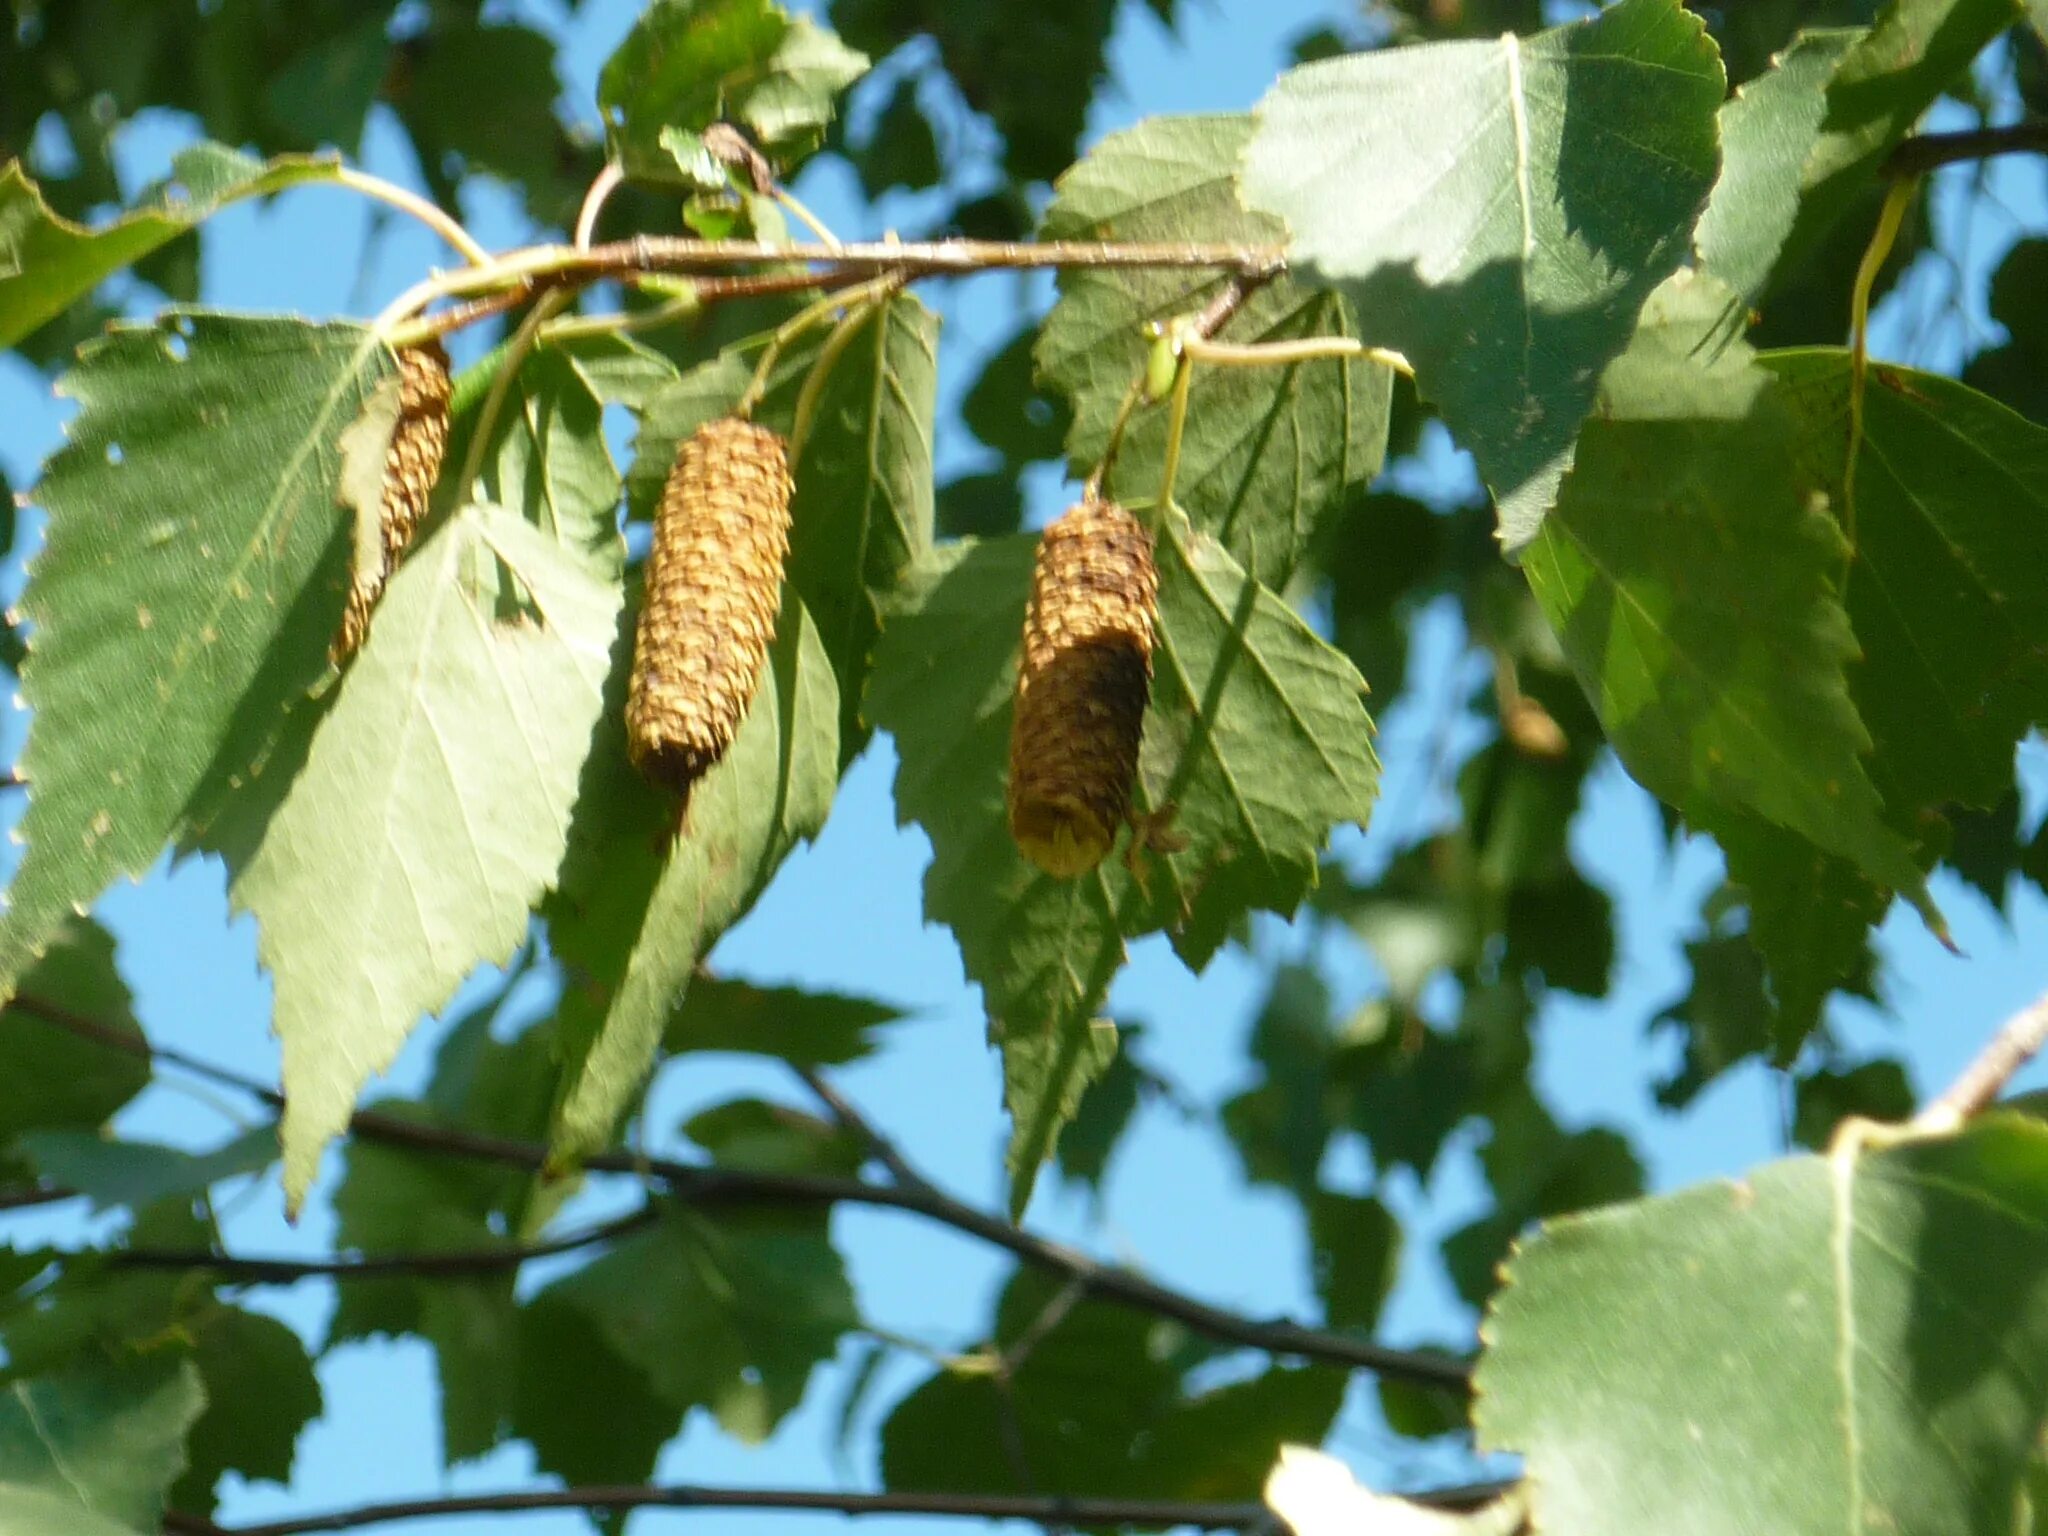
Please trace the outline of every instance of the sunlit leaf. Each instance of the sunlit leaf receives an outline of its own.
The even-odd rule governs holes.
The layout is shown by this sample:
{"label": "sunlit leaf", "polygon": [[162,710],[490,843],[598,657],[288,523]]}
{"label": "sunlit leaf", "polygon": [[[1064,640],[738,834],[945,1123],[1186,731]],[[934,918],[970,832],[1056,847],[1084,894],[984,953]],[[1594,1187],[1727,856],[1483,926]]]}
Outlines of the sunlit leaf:
{"label": "sunlit leaf", "polygon": [[335,178],[338,161],[288,156],[267,163],[216,144],[201,144],[173,158],[174,177],[135,210],[95,229],[75,224],[52,211],[40,191],[15,160],[0,166],[0,347],[12,346],[107,278],[167,244],[231,201]]}
{"label": "sunlit leaf", "polygon": [[1553,1224],[1517,1255],[1488,1319],[1474,1403],[1482,1448],[1522,1454],[1532,1518],[1540,1527],[1603,1536],[1687,1528],[1708,1511],[1738,1510],[1755,1529],[1868,1532],[1886,1529],[1946,1536],[2008,1529],[2048,1397],[2048,1126],[2000,1116],[1956,1138],[1772,1163],[1748,1176]]}
{"label": "sunlit leaf", "polygon": [[28,844],[0,931],[0,991],[9,991],[67,916],[121,875],[140,876],[180,827],[190,800],[211,773],[232,779],[261,763],[285,707],[325,675],[347,575],[346,513],[336,504],[340,437],[394,366],[381,341],[358,325],[178,314],[152,327],[123,328],[89,350],[61,387],[82,403],[67,446],[50,460],[37,498],[49,513],[49,533],[21,605],[34,630],[22,688],[35,717],[21,766],[33,789],[21,830]]}
{"label": "sunlit leaf", "polygon": [[388,1065],[422,1013],[441,1008],[476,964],[508,959],[562,859],[579,773],[596,724],[620,599],[617,586],[585,556],[497,508],[469,507],[447,521],[397,571],[299,777],[232,893],[259,921],[259,954],[275,979],[286,1104],[283,1131],[288,1201],[302,1199],[326,1142],[344,1127],[363,1082]]}
{"label": "sunlit leaf", "polygon": [[1403,351],[1416,366],[1419,387],[1473,455],[1500,505],[1501,538],[1511,551],[1536,535],[1606,363],[1625,347],[1644,299],[1688,254],[1691,225],[1719,169],[1715,118],[1726,84],[1703,23],[1673,0],[1623,0],[1591,20],[1521,39],[1436,45],[1352,55],[1290,70],[1262,102],[1243,177],[1247,202],[1286,220],[1301,264],[1348,294],[1370,339]]}

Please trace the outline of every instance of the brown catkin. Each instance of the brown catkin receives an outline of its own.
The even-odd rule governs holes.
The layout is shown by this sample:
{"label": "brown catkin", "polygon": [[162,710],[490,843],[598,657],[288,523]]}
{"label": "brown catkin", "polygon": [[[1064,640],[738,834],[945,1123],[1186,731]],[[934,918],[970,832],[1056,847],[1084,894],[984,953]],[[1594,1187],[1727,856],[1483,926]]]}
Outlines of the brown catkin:
{"label": "brown catkin", "polygon": [[1051,875],[1069,879],[1093,868],[1107,855],[1129,813],[1149,688],[1158,581],[1151,535],[1132,515],[1114,503],[1088,499],[1071,508],[1046,529],[1036,555],[1015,698],[1007,801],[1011,833],[1028,860]]}
{"label": "brown catkin", "polygon": [[749,707],[774,633],[788,543],[792,486],[785,443],[775,432],[729,417],[707,423],[681,444],[656,514],[625,714],[629,752],[643,775],[682,794],[724,755]]}
{"label": "brown catkin", "polygon": [[365,638],[372,612],[386,584],[412,540],[425,513],[444,459],[448,436],[452,384],[448,356],[437,338],[399,351],[399,415],[385,462],[380,499],[381,540],[378,558],[354,572],[341,627],[332,651],[337,662],[353,654]]}

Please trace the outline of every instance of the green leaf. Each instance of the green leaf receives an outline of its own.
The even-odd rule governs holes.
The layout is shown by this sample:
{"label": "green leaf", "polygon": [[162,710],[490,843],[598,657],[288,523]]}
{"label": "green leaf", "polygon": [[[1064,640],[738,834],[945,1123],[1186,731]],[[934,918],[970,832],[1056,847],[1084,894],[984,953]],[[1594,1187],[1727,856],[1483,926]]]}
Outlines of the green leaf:
{"label": "green leaf", "polygon": [[868,1057],[875,1048],[874,1031],[905,1016],[897,1008],[864,998],[788,987],[763,986],[734,979],[698,975],[670,1016],[663,1032],[662,1048],[668,1052],[717,1051],[754,1053],[805,1066],[841,1065]]}
{"label": "green leaf", "polygon": [[530,211],[540,220],[555,217],[542,200],[574,172],[564,170],[564,136],[553,107],[561,92],[555,40],[530,27],[506,24],[483,25],[445,9],[436,12],[431,29],[411,39],[402,116],[424,161],[445,162],[449,156],[459,156],[465,169],[498,176],[525,188]]}
{"label": "green leaf", "polygon": [[[92,920],[73,915],[65,917],[50,945],[20,981],[19,1000],[0,1012],[0,1145],[26,1133],[78,1129],[95,1131],[148,1085],[151,1076],[143,1034],[133,1015],[132,997],[116,968],[112,935]],[[44,1009],[85,1020],[135,1044],[132,1053],[81,1036],[56,1023]]]}
{"label": "green leaf", "polygon": [[485,497],[499,506],[518,511],[560,543],[589,554],[599,566],[616,571],[624,558],[617,531],[621,478],[603,434],[604,398],[572,353],[544,346],[525,359],[484,462]]}
{"label": "green leaf", "polygon": [[1117,1028],[1110,1020],[1063,1019],[1055,1031],[1042,1034],[1003,1034],[1004,1100],[1012,1125],[1004,1162],[1010,1180],[1010,1220],[1021,1220],[1039,1168],[1051,1159],[1061,1128],[1077,1116],[1084,1091],[1104,1076],[1117,1052]]}
{"label": "green leaf", "polygon": [[336,503],[340,437],[396,365],[372,332],[354,325],[181,313],[150,327],[123,327],[87,351],[61,388],[82,403],[67,446],[50,460],[39,495],[50,529],[21,606],[34,628],[22,689],[34,716],[21,768],[33,787],[21,829],[28,844],[0,931],[0,994],[8,993],[69,914],[122,875],[140,876],[183,823],[189,802],[210,774],[244,775],[262,761],[283,710],[328,672],[327,647],[339,623],[347,574],[347,515]]}
{"label": "green leaf", "polygon": [[854,1175],[868,1159],[870,1147],[863,1137],[835,1121],[756,1098],[737,1098],[694,1114],[681,1128],[685,1136],[711,1154],[713,1161],[721,1165],[787,1172],[822,1172],[846,1176]]}
{"label": "green leaf", "polygon": [[532,1443],[539,1467],[571,1484],[638,1484],[649,1480],[659,1448],[676,1432],[681,1414],[657,1397],[643,1373],[645,1361],[614,1346],[601,1314],[550,1287],[519,1309],[516,1351],[517,1393],[511,1421],[515,1432]]}
{"label": "green leaf", "polygon": [[1588,424],[1556,508],[1524,559],[1528,579],[1617,750],[1633,776],[1695,823],[1713,829],[1729,810],[1753,812],[1860,866],[1872,879],[1924,901],[1924,879],[1911,844],[1889,825],[1861,759],[1870,741],[1850,699],[1846,670],[1856,646],[1835,588],[1846,552],[1812,477],[1799,462],[1794,421],[1771,377],[1727,328],[1741,306],[1712,278],[1675,278],[1645,309],[1642,332],[1604,376],[1598,418]]}
{"label": "green leaf", "polygon": [[1399,1222],[1378,1199],[1344,1195],[1317,1190],[1308,1201],[1312,1275],[1330,1327],[1369,1330],[1377,1320],[1397,1278],[1403,1237]]}
{"label": "green leaf", "polygon": [[866,71],[869,60],[808,18],[792,18],[771,0],[653,0],[601,71],[598,95],[614,154],[636,179],[676,181],[677,163],[658,142],[664,127],[700,131],[723,119],[744,127],[777,161],[791,162],[815,148],[832,118],[835,98]]}
{"label": "green leaf", "polygon": [[[938,320],[913,296],[903,295],[864,310],[836,330],[799,339],[782,351],[754,420],[795,440],[800,399],[816,385],[795,450],[789,581],[809,611],[839,680],[841,761],[849,761],[867,738],[859,704],[883,610],[912,566],[931,548],[934,518],[932,456]],[[637,514],[651,516],[680,442],[706,421],[730,414],[752,378],[755,364],[733,347],[652,396],[643,418],[629,477],[629,501]]]}
{"label": "green leaf", "polygon": [[[554,1133],[556,1154],[565,1160],[605,1146],[648,1075],[673,1010],[713,942],[751,906],[790,850],[823,827],[837,782],[839,699],[823,644],[801,603],[787,591],[775,638],[751,707],[724,759],[694,786],[679,829],[674,801],[642,780],[627,758],[621,716],[626,666],[615,665],[600,730],[584,768],[559,895],[549,906],[550,932],[558,951],[579,973],[564,1005],[565,1095]],[[619,649],[632,645],[630,625],[621,634]]]}
{"label": "green leaf", "polygon": [[1883,918],[1891,893],[1871,881],[1852,863],[1820,850],[1801,837],[1751,815],[1721,817],[1712,828],[1727,857],[1729,880],[1744,892],[1749,912],[1748,938],[1765,963],[1774,1008],[1767,1024],[1773,1059],[1787,1065],[1818,1023],[1828,994],[1839,987],[1867,992],[1873,963],[1869,928]]}
{"label": "green leaf", "polygon": [[584,557],[497,508],[469,507],[446,522],[402,566],[387,588],[368,642],[352,663],[299,777],[232,892],[258,918],[260,957],[275,979],[286,1105],[283,1125],[287,1202],[295,1207],[312,1181],[322,1148],[345,1126],[363,1082],[389,1064],[422,1013],[441,1008],[476,964],[508,959],[562,859],[580,770],[596,726],[619,602],[618,588]]}
{"label": "green leaf", "polygon": [[201,144],[173,158],[174,177],[133,211],[95,230],[56,215],[17,160],[0,167],[0,347],[11,347],[97,287],[102,281],[167,244],[230,202],[336,177],[339,161],[289,156],[263,162],[217,144]]}
{"label": "green leaf", "polygon": [[[514,1272],[437,1278],[426,1286],[408,1278],[361,1278],[339,1289],[326,1344],[378,1335],[418,1334],[434,1348],[437,1368],[444,1454],[450,1462],[483,1455],[497,1444],[502,1421],[513,1405],[517,1386],[518,1322],[513,1294]],[[545,1186],[527,1172],[417,1154],[366,1140],[348,1146],[346,1174],[335,1194],[336,1246],[374,1255],[486,1250],[534,1233],[568,1182]],[[529,1142],[544,1137],[553,1109],[558,1075],[554,1029],[543,1023],[501,1043],[491,1032],[506,993],[458,1022],[442,1043],[425,1104],[385,1101],[379,1111],[434,1125]]]}
{"label": "green leaf", "polygon": [[1673,0],[1622,0],[1592,20],[1521,39],[1433,45],[1342,57],[1289,70],[1263,101],[1243,172],[1247,202],[1288,221],[1298,262],[1348,295],[1372,340],[1402,350],[1499,501],[1501,539],[1513,551],[1536,535],[1606,363],[1625,347],[1646,297],[1688,254],[1691,227],[1719,168],[1716,122],[1726,83],[1704,24]]}
{"label": "green leaf", "polygon": [[[1323,360],[1282,367],[1196,368],[1174,497],[1197,527],[1217,538],[1238,562],[1268,586],[1283,586],[1307,542],[1349,485],[1371,478],[1383,461],[1392,373],[1356,360]],[[1286,225],[1272,215],[1247,213],[1235,192],[1234,169],[1253,133],[1248,115],[1154,118],[1108,137],[1060,179],[1041,232],[1046,240],[1235,241],[1251,246],[1284,244]],[[1088,476],[1105,453],[1116,418],[1152,347],[1145,326],[1203,310],[1223,289],[1224,279],[1207,272],[1074,270],[1060,276],[1060,296],[1041,331],[1035,354],[1044,378],[1069,398],[1075,417],[1066,445],[1075,476]],[[1284,277],[1257,290],[1216,337],[1241,344],[1359,333],[1345,299]],[[1159,491],[1169,413],[1161,406],[1132,419],[1106,486],[1112,497],[1151,497]]]}
{"label": "green leaf", "polygon": [[1635,1197],[1644,1191],[1644,1172],[1625,1136],[1604,1126],[1565,1132],[1525,1087],[1494,1109],[1492,1137],[1480,1157],[1495,1196],[1495,1210],[1446,1236],[1443,1245],[1444,1262],[1461,1297],[1476,1308],[1494,1290],[1499,1266],[1519,1233],[1535,1220]]}
{"label": "green leaf", "polygon": [[388,18],[373,14],[335,35],[317,40],[269,74],[262,92],[267,116],[301,143],[330,144],[349,154],[359,154],[366,118],[391,67],[392,42],[388,34]]}
{"label": "green leaf", "polygon": [[1087,1186],[1101,1196],[1111,1156],[1128,1128],[1140,1104],[1141,1092],[1148,1080],[1144,1069],[1136,1064],[1130,1048],[1143,1026],[1123,1023],[1116,1028],[1119,1048],[1098,1079],[1089,1085],[1079,1107],[1060,1136],[1058,1150],[1061,1173],[1067,1178]]}
{"label": "green leaf", "polygon": [[1953,1138],[1769,1164],[1738,1183],[1723,1182],[1553,1225],[1517,1255],[1486,1323],[1475,1402],[1481,1449],[1522,1453],[1533,1524],[1592,1536],[1697,1527],[1702,1511],[1737,1510],[1754,1530],[1880,1532],[1954,1536],[2008,1529],[2048,1398],[2048,1126],[1998,1115]]}
{"label": "green leaf", "polygon": [[1766,991],[1761,949],[1741,933],[1716,931],[1686,943],[1685,953],[1692,972],[1691,991],[1651,1026],[1653,1031],[1668,1027],[1683,1037],[1683,1057],[1675,1068],[1654,1085],[1658,1104],[1667,1109],[1684,1109],[1719,1076],[1747,1059],[1766,1054],[1772,1048],[1774,1011]]}
{"label": "green leaf", "polygon": [[1722,108],[1723,171],[1696,231],[1699,263],[1752,305],[1762,293],[1798,215],[1804,169],[1822,133],[1830,102],[1825,88],[1843,59],[1866,35],[1862,28],[1804,31],[1766,73],[1744,84]]}
{"label": "green leaf", "polygon": [[1796,1080],[1793,1138],[1801,1145],[1817,1151],[1826,1147],[1843,1120],[1853,1116],[1885,1122],[1909,1120],[1918,1102],[1902,1065],[1897,1061],[1879,1058],[1845,1070],[1822,1068]]}
{"label": "green leaf", "polygon": [[[1119,9],[1114,0],[1039,0],[1028,6],[962,5],[953,0],[832,0],[831,17],[854,43],[881,57],[918,32],[931,35],[945,69],[970,109],[986,115],[1002,139],[1002,169],[1016,182],[1051,180],[1072,162],[1094,98],[1107,73],[1107,49]],[[992,238],[1016,238],[1023,229]],[[1011,185],[993,196],[1012,196]]]}
{"label": "green leaf", "polygon": [[1803,167],[1798,218],[1786,243],[1786,261],[1797,259],[1838,219],[1876,186],[1885,156],[1916,126],[1925,110],[1966,72],[1974,57],[2021,15],[2019,0],[1893,0],[1862,39],[1846,54],[1828,82],[1822,131]]}
{"label": "green leaf", "polygon": [[939,1371],[898,1403],[881,1432],[883,1481],[892,1489],[966,1493],[1027,1493],[1011,1448],[1042,1486],[1108,1496],[1225,1499],[1254,1497],[1280,1442],[1321,1440],[1342,1398],[1343,1374],[1332,1370],[1273,1367],[1256,1377],[1208,1392],[1190,1389],[1183,1378],[1196,1359],[1172,1325],[1131,1310],[1064,1296],[1057,1281],[1021,1272],[1003,1292],[989,1355],[998,1349],[1017,1351],[1007,1394],[986,1365]]}
{"label": "green leaf", "polygon": [[[202,1193],[221,1180],[263,1173],[277,1158],[276,1135],[267,1125],[244,1133],[209,1152],[196,1154],[149,1142],[109,1138],[88,1131],[65,1129],[30,1132],[22,1146],[40,1173],[49,1181],[84,1194],[98,1210],[124,1206],[138,1211],[163,1200]],[[48,1094],[60,1079],[37,1077],[38,1092]]]}
{"label": "green leaf", "polygon": [[0,1396],[0,1512],[9,1531],[28,1536],[99,1536],[100,1531],[153,1531],[159,1528],[165,1492],[185,1466],[184,1438],[205,1405],[205,1393],[191,1365],[161,1360],[125,1367],[101,1366],[12,1381]]}
{"label": "green leaf", "polygon": [[232,1470],[245,1479],[289,1483],[298,1439],[305,1426],[320,1416],[323,1405],[322,1391],[299,1335],[275,1318],[219,1304],[208,1310],[191,1332],[193,1356],[204,1385],[206,1409],[192,1427],[186,1448],[190,1466],[171,1495],[172,1506],[189,1511],[210,1509],[214,1489],[223,1474]]}
{"label": "green leaf", "polygon": [[[2032,423],[1951,378],[1881,365],[1870,377],[1853,512],[1841,510],[1845,532],[1852,531],[1857,557],[1847,580],[1847,609],[1865,658],[1853,675],[1855,698],[1874,741],[1872,772],[1895,808],[1938,807],[1951,801],[1989,807],[2013,784],[2013,746],[2036,722],[2048,718],[2048,545],[2039,534],[2048,521],[2048,428]],[[1840,348],[1764,355],[1799,421],[1810,460],[1841,506],[1850,390],[1850,357]]]}
{"label": "green leaf", "polygon": [[938,320],[916,297],[903,295],[868,311],[827,342],[817,366],[827,369],[796,454],[788,577],[813,619],[839,681],[841,758],[848,761],[866,739],[859,707],[884,608],[913,566],[929,552],[933,535],[933,428]]}
{"label": "green leaf", "polygon": [[[1140,799],[1155,808],[1173,805],[1181,851],[1143,854],[1148,871],[1143,885],[1115,858],[1074,881],[1055,880],[1025,862],[1009,836],[1003,798],[1018,640],[1035,545],[1028,536],[941,548],[916,571],[878,649],[866,708],[876,724],[894,733],[900,753],[896,790],[899,819],[919,821],[932,840],[935,858],[924,883],[927,915],[954,928],[970,978],[982,986],[993,1038],[1005,1044],[1013,1099],[1042,1107],[1067,1101],[1060,1077],[1083,1061],[1082,1041],[1123,958],[1123,937],[1166,929],[1189,964],[1204,965],[1249,908],[1291,912],[1316,880],[1320,850],[1336,823],[1366,819],[1377,784],[1361,681],[1283,602],[1244,577],[1212,539],[1176,530],[1159,544],[1160,617],[1140,767]],[[1011,1203],[1021,1205],[1036,1167],[1018,1167]],[[1022,1148],[1052,1150],[1051,1138],[1035,1129]]]}
{"label": "green leaf", "polygon": [[672,1420],[699,1406],[710,1410],[728,1434],[758,1444],[799,1403],[814,1369],[833,1357],[842,1334],[859,1323],[852,1292],[826,1233],[827,1216],[732,1215],[712,1220],[675,1208],[654,1226],[623,1240],[601,1257],[538,1293],[533,1306],[577,1314],[620,1360],[629,1361]]}
{"label": "green leaf", "polygon": [[897,82],[871,133],[854,158],[863,191],[871,201],[898,186],[918,191],[938,184],[942,174],[938,144],[930,121],[918,103],[918,85],[915,76],[906,75]]}
{"label": "green leaf", "polygon": [[1330,1020],[1332,1002],[1326,981],[1311,967],[1291,964],[1277,967],[1263,1003],[1253,1019],[1249,1055],[1260,1071],[1259,1080],[1223,1106],[1222,1123],[1243,1163],[1247,1179],[1296,1191],[1306,1197],[1318,1187],[1318,1174],[1339,1112],[1333,1102],[1330,1066],[1335,1047]]}

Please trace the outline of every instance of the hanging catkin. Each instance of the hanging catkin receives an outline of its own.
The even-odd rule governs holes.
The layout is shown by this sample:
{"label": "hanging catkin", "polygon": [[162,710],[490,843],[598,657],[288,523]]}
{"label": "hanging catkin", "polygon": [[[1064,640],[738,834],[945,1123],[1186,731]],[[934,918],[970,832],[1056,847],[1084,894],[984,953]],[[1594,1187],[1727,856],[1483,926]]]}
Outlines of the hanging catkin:
{"label": "hanging catkin", "polygon": [[1071,508],[1045,530],[1037,554],[1024,629],[1022,662],[1016,688],[1007,797],[1010,829],[1025,857],[1050,874],[1067,879],[1092,869],[1108,853],[1129,813],[1149,688],[1158,581],[1151,536],[1135,518],[1116,504],[1089,499]]}
{"label": "hanging catkin", "polygon": [[424,515],[441,468],[447,444],[452,387],[448,357],[439,340],[429,340],[398,352],[400,394],[398,420],[385,460],[379,508],[381,537],[377,553],[355,569],[339,635],[332,649],[337,663],[353,654],[365,638],[371,614],[389,578],[409,546]]}
{"label": "hanging catkin", "polygon": [[629,751],[643,775],[682,794],[726,753],[752,699],[775,627],[788,544],[791,482],[784,441],[770,430],[731,418],[708,422],[680,446],[655,518],[626,709]]}

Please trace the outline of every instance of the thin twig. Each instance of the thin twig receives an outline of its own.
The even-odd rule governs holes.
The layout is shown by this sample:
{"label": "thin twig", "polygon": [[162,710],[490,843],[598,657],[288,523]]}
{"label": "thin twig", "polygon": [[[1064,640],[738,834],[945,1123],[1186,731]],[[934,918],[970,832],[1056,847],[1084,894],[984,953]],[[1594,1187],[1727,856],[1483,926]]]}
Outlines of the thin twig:
{"label": "thin twig", "polygon": [[2014,1075],[2048,1044],[2048,994],[2044,994],[2005,1022],[1993,1039],[1948,1088],[1919,1112],[1911,1123],[1915,1129],[1940,1132],[1957,1129],[1965,1120],[1991,1106]]}
{"label": "thin twig", "polygon": [[579,249],[588,249],[592,244],[597,223],[606,202],[614,191],[623,183],[624,177],[620,166],[615,162],[608,161],[599,171],[587,189],[577,217],[572,235],[573,244]]}
{"label": "thin twig", "polygon": [[487,265],[494,259],[456,219],[433,202],[384,179],[347,166],[336,166],[333,177],[338,184],[407,214],[432,230],[474,266]]}
{"label": "thin twig", "polygon": [[117,1249],[75,1256],[100,1258],[117,1268],[206,1272],[234,1284],[281,1285],[318,1277],[342,1281],[400,1275],[428,1278],[459,1278],[499,1274],[533,1261],[608,1243],[653,1224],[659,1213],[649,1206],[621,1218],[543,1242],[479,1249],[411,1252],[322,1259],[305,1259],[235,1255],[210,1251],[144,1247]]}
{"label": "thin twig", "polygon": [[645,235],[584,249],[557,245],[529,247],[482,266],[431,277],[399,296],[377,319],[376,328],[385,332],[439,299],[465,296],[528,281],[572,289],[630,274],[718,272],[727,268],[811,263],[821,272],[859,272],[903,278],[971,274],[985,271],[1081,268],[1209,268],[1246,278],[1267,278],[1285,267],[1283,246],[1190,242],[1001,242],[966,240],[909,243],[889,241],[846,244],[835,249],[763,242]]}
{"label": "thin twig", "polygon": [[0,1191],[0,1211],[16,1210],[61,1202],[79,1197],[79,1191],[57,1185],[36,1185]]}
{"label": "thin twig", "polygon": [[813,1094],[847,1130],[865,1142],[871,1154],[899,1184],[907,1188],[930,1190],[933,1186],[908,1161],[896,1146],[868,1120],[862,1112],[816,1069],[806,1066],[793,1066],[794,1070]]}
{"label": "thin twig", "polygon": [[1880,174],[1887,179],[1910,178],[1954,162],[1986,159],[2011,153],[2048,153],[2048,119],[2032,119],[2015,124],[1951,132],[1920,134],[1900,142],[1881,165]]}
{"label": "thin twig", "polygon": [[[851,1516],[898,1515],[1022,1521],[1041,1525],[1191,1527],[1210,1530],[1264,1528],[1273,1518],[1264,1504],[1150,1499],[898,1492],[871,1493],[788,1489],[629,1485],[540,1489],[508,1493],[456,1495],[383,1503],[257,1524],[225,1526],[196,1515],[166,1512],[164,1530],[191,1536],[304,1536],[408,1519],[558,1510],[625,1511],[645,1508],[807,1511]],[[1445,1509],[1473,1509],[1498,1497],[1506,1485],[1490,1482],[1410,1496],[1417,1502]]]}
{"label": "thin twig", "polygon": [[[1385,1376],[1461,1391],[1469,1386],[1469,1369],[1459,1361],[1431,1353],[1390,1348],[1368,1340],[1283,1320],[1261,1321],[1221,1309],[1022,1229],[934,1189],[899,1188],[835,1175],[695,1164],[616,1151],[583,1158],[580,1169],[660,1181],[674,1198],[701,1207],[859,1205],[917,1215],[1003,1250],[1035,1269],[1080,1283],[1092,1297],[1172,1319],[1207,1337],[1277,1355],[1378,1372]],[[547,1146],[449,1126],[428,1124],[367,1108],[353,1113],[347,1129],[355,1137],[441,1156],[465,1157],[540,1173],[550,1166]],[[284,1096],[262,1083],[170,1050],[154,1050],[146,1041],[29,997],[17,997],[12,1005],[23,1013],[130,1055],[157,1059],[248,1093],[277,1110]]]}

